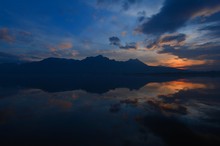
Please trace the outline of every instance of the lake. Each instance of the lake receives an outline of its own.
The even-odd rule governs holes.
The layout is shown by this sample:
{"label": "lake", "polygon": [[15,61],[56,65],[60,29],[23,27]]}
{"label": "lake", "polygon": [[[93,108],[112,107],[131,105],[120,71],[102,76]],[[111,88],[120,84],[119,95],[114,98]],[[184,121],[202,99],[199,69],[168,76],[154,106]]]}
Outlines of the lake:
{"label": "lake", "polygon": [[1,84],[0,89],[0,146],[17,145],[30,146],[34,145],[69,146],[88,146],[92,145],[97,146],[169,146],[204,145],[210,146],[215,145],[220,145],[220,78],[202,77],[175,78],[163,80],[158,80],[146,82],[139,77],[141,82],[138,86],[132,87],[137,83],[127,82],[119,86],[113,84],[104,88],[102,84],[98,85],[94,81],[89,84],[75,88],[68,88],[65,90],[59,90],[59,86],[53,88],[53,82],[49,86],[54,90],[48,90],[42,86],[35,86],[9,85]]}

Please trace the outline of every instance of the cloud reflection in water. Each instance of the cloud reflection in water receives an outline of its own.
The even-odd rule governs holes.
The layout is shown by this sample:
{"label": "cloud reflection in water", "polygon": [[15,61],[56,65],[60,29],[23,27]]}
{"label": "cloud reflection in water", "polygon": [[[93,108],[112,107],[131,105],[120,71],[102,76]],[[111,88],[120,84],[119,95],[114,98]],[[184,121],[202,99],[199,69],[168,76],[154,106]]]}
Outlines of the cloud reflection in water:
{"label": "cloud reflection in water", "polygon": [[206,144],[213,145],[219,142],[220,128],[220,118],[216,115],[220,115],[220,109],[219,107],[220,101],[219,97],[220,93],[218,79],[186,79],[159,83],[149,83],[137,90],[130,90],[126,88],[118,88],[102,94],[90,93],[80,90],[50,93],[37,89],[22,89],[20,88],[10,89],[13,94],[4,94],[4,89],[1,90],[0,107],[0,130],[5,132],[0,134],[3,139],[8,140],[12,138],[14,143],[29,144],[37,137],[40,140],[35,144],[47,144],[51,142],[55,145],[68,144],[74,144],[81,145],[85,144],[104,145],[160,145],[177,145],[191,144]]}

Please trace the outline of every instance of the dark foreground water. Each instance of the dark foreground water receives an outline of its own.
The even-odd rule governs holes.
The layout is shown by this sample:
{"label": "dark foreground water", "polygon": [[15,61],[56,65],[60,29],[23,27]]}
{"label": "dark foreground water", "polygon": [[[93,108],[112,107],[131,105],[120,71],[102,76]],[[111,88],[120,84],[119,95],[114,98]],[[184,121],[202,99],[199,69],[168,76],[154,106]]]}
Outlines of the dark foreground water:
{"label": "dark foreground water", "polygon": [[90,86],[93,90],[95,87],[90,84],[86,91],[82,89],[62,91],[56,90],[50,91],[31,87],[13,86],[0,86],[0,146],[16,145],[30,146],[34,145],[41,146],[92,146],[166,146],[192,146],[190,145],[200,146],[204,145],[211,146],[213,145],[220,146],[220,78],[189,78],[187,79],[177,79],[168,81],[148,82],[144,85],[131,90],[125,86],[106,89],[101,92],[98,88],[92,92],[87,91]]}

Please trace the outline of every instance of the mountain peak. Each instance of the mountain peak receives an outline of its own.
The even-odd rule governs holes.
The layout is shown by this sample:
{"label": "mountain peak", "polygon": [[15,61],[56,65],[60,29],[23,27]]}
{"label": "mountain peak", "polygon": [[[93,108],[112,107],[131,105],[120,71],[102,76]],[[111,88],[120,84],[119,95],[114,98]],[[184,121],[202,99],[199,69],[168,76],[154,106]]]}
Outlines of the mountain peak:
{"label": "mountain peak", "polygon": [[39,62],[51,62],[64,61],[68,60],[69,59],[60,58],[51,57],[44,59]]}
{"label": "mountain peak", "polygon": [[[38,72],[41,74],[48,74],[48,76],[52,72],[57,74],[57,76],[62,75],[84,74],[120,74],[129,73],[127,74],[134,73],[157,73],[172,72],[176,72],[181,70],[167,67],[157,67],[149,66],[137,59],[130,59],[127,61],[115,61],[101,55],[97,55],[99,56],[88,57],[82,60],[67,59],[59,58],[48,58],[41,61],[36,62],[24,63],[26,64],[20,66],[22,66],[22,68],[16,68],[19,72],[23,70],[29,74],[36,74],[34,73]],[[15,69],[10,70],[13,72],[14,70]]]}
{"label": "mountain peak", "polygon": [[98,55],[94,57],[99,58],[107,58],[102,55]]}
{"label": "mountain peak", "polygon": [[[129,59],[127,62],[139,64],[144,64],[143,62],[136,58],[137,59]],[[147,64],[145,64],[145,65],[146,65]]]}
{"label": "mountain peak", "polygon": [[88,61],[94,60],[99,61],[109,61],[110,59],[104,56],[100,55],[97,56],[87,57],[83,60]]}
{"label": "mountain peak", "polygon": [[138,62],[142,62],[140,60],[136,58],[137,59],[130,59],[127,61]]}

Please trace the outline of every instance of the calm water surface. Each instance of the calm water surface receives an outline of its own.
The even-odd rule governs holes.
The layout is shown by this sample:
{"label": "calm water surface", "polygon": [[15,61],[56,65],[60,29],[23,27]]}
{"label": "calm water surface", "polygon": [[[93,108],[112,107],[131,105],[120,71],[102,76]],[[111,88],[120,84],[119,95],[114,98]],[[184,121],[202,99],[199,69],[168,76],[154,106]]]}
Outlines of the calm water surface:
{"label": "calm water surface", "polygon": [[153,82],[147,83],[138,89],[131,90],[125,87],[121,88],[110,89],[104,93],[97,93],[87,92],[81,89],[72,91],[54,92],[45,91],[41,89],[27,88],[19,86],[8,87],[0,86],[0,146],[17,145],[41,145],[76,146],[78,145],[87,146],[91,145],[100,146],[163,146],[200,145],[220,145],[220,78],[191,78],[189,79],[180,79],[162,82]]}

